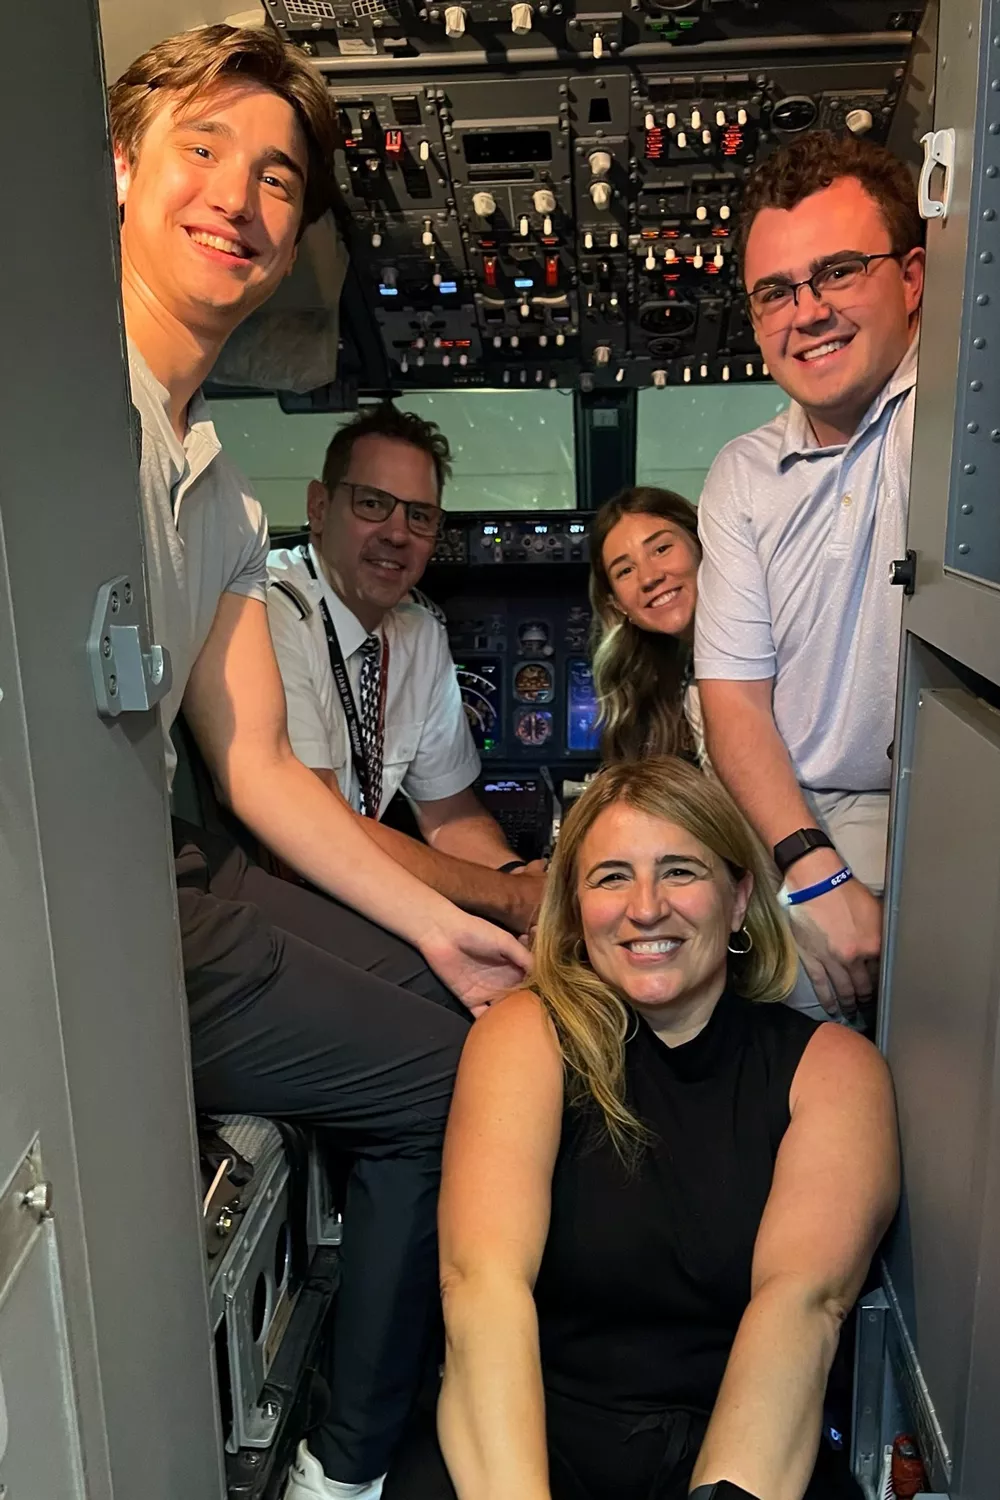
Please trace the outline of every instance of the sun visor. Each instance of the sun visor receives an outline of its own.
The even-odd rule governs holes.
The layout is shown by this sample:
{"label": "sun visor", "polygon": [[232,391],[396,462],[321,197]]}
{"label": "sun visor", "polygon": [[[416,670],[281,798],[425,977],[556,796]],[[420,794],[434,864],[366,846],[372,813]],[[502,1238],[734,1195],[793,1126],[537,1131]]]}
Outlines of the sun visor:
{"label": "sun visor", "polygon": [[273,297],[230,336],[209,378],[213,384],[287,391],[303,394],[336,381],[339,346],[339,302],[348,264],[348,251],[329,212],[304,234],[292,274],[281,285]]}

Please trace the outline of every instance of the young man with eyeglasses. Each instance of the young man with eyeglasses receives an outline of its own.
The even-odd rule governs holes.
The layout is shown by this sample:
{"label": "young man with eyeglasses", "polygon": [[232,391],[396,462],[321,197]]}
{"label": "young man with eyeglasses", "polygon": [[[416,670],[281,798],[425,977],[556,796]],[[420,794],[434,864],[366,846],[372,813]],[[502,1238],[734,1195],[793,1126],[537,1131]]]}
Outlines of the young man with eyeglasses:
{"label": "young man with eyeglasses", "polygon": [[698,509],[702,548],[694,658],[713,767],[775,857],[804,968],[825,1011],[849,1016],[872,996],[880,949],[901,596],[889,583],[889,566],[904,550],[924,256],[914,184],[905,165],[875,143],[815,131],[763,161],[747,185],[738,237],[749,311],[758,345],[775,381],[793,398],[787,412],[723,448],[709,472]]}
{"label": "young man with eyeglasses", "polygon": [[[436,425],[386,403],[365,412],[337,432],[327,449],[322,478],[308,485],[309,544],[270,553],[268,609],[272,638],[285,689],[290,742],[297,756],[351,809],[368,836],[414,875],[463,907],[525,932],[542,897],[542,866],[520,862],[471,788],[481,768],[463,706],[444,626],[425,604],[411,596],[433,554],[442,515],[442,488],[450,472],[449,446]],[[378,821],[399,788],[410,798],[423,843]]]}

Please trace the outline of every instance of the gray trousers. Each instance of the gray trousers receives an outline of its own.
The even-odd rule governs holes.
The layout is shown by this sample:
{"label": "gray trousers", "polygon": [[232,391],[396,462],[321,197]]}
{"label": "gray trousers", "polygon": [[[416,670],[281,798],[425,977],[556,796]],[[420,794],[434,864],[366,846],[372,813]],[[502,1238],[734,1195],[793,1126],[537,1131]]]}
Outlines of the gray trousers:
{"label": "gray trousers", "polygon": [[175,822],[174,842],[196,1105],[203,1111],[257,1114],[311,1125],[352,1164],[345,1203],[341,1282],[323,1371],[332,1393],[329,1415],[309,1438],[310,1448],[331,1479],[363,1483],[385,1473],[415,1396],[437,1309],[436,1207],[443,1136],[455,1073],[471,1017],[434,976],[414,949],[345,906],[305,888],[270,876],[228,842]]}

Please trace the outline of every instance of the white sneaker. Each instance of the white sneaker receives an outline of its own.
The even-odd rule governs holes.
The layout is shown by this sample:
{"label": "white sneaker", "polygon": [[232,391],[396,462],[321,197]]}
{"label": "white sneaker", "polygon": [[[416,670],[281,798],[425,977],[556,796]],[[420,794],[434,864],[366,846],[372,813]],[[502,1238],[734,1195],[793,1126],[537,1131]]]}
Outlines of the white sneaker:
{"label": "white sneaker", "polygon": [[304,1439],[299,1445],[295,1462],[291,1468],[283,1500],[380,1500],[385,1475],[374,1480],[358,1484],[335,1481],[327,1478],[319,1462],[309,1451],[307,1444]]}

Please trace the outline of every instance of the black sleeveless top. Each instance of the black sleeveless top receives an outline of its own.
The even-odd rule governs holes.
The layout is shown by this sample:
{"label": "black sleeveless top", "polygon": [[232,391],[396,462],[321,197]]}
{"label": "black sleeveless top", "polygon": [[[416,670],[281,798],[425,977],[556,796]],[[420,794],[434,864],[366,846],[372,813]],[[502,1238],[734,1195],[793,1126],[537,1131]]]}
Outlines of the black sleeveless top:
{"label": "black sleeveless top", "polygon": [[674,1408],[707,1416],[713,1407],[736,1331],[750,1296],[752,1254],[782,1137],[789,1124],[789,1092],[793,1075],[818,1023],[781,1004],[754,1004],[726,992],[703,1031],[681,1047],[666,1047],[640,1016],[625,1051],[628,1104],[653,1134],[630,1174],[611,1146],[593,1104],[567,1106],[552,1187],[551,1225],[535,1291],[545,1387],[550,1396],[637,1417]]}

